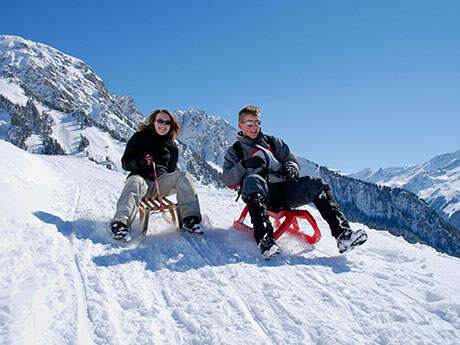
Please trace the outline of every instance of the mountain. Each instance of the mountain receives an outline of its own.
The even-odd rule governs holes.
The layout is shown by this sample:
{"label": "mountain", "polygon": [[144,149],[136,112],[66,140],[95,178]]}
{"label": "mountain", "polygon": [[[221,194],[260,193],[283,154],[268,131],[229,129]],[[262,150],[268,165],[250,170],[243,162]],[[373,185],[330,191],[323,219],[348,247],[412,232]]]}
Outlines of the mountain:
{"label": "mountain", "polygon": [[228,147],[233,144],[236,139],[237,130],[226,120],[220,117],[212,116],[208,115],[205,111],[198,109],[191,108],[185,111],[176,111],[175,113],[181,126],[183,129],[180,135],[180,141],[193,148],[193,150],[209,163],[221,171],[223,165],[225,153]]}
{"label": "mountain", "polygon": [[458,229],[460,229],[460,149],[455,152],[449,153],[437,156],[424,163],[407,167],[397,167],[374,170],[368,169],[363,170],[349,176],[359,179],[378,184],[401,188],[410,191],[426,201],[442,216]]}
{"label": "mountain", "polygon": [[1,35],[0,40],[0,137],[20,147],[34,153],[55,154],[69,154],[83,156],[113,169],[121,170],[119,159],[124,149],[124,143],[135,131],[136,125],[144,119],[129,97],[120,97],[109,93],[103,82],[90,67],[80,60],[41,43],[32,42],[19,37]]}
{"label": "mountain", "polygon": [[[369,239],[366,244],[345,255],[338,255],[336,244],[325,222],[317,222],[324,237],[313,247],[284,234],[280,239],[281,254],[270,261],[263,260],[251,235],[233,229],[231,224],[243,207],[242,201],[235,203],[233,193],[208,186],[197,185],[203,214],[205,234],[201,237],[179,232],[159,217],[152,216],[147,236],[141,237],[138,223],[134,229],[133,242],[126,244],[115,242],[107,232],[108,222],[113,213],[125,176],[84,159],[69,155],[33,155],[0,139],[0,239],[0,292],[0,344],[73,345],[134,344],[228,344],[325,344],[361,345],[374,344],[457,344],[460,337],[460,274],[460,260],[423,245],[412,245],[385,232],[368,229]],[[315,218],[321,220],[316,209],[306,206]],[[364,225],[352,224],[355,229]]]}
{"label": "mountain", "polygon": [[[26,40],[20,37],[1,35],[0,40],[0,137],[30,152],[48,154],[68,154],[87,158],[110,169],[122,171],[120,160],[127,141],[136,130],[137,126],[144,120],[144,116],[138,111],[132,99],[128,96],[117,96],[109,92],[102,81],[91,68],[79,59],[69,56],[55,49],[43,44]],[[190,172],[198,181],[223,187],[220,181],[219,169],[211,165],[202,157],[187,146],[184,142],[180,142],[180,149],[179,165]]]}
{"label": "mountain", "polygon": [[320,167],[311,161],[302,158],[298,159],[302,168],[302,174],[321,177],[330,185],[333,193],[348,219],[363,223],[376,229],[386,230],[397,236],[401,236],[411,243],[419,242],[427,244],[437,249],[455,256],[460,257],[460,231],[441,218],[428,204],[412,193],[397,187],[381,186],[340,174],[324,167]]}
{"label": "mountain", "polygon": [[[29,41],[13,36],[0,36],[0,137],[29,152],[53,155],[68,155],[93,161],[111,170],[122,172],[120,160],[127,141],[143,118],[130,97],[112,95],[106,88],[103,82],[92,69],[80,60],[69,56],[43,44]],[[395,189],[386,189],[334,173],[300,157],[303,174],[322,176],[332,187],[346,215],[352,220],[368,224],[379,229],[387,229],[411,241],[420,241],[452,255],[460,256],[458,232],[441,219],[422,201],[412,194]],[[191,108],[184,111],[175,112],[183,129],[178,139],[180,149],[179,166],[192,174],[197,182],[221,188],[221,168],[226,150],[234,141],[237,130],[227,121],[218,117],[209,115],[203,110]]]}
{"label": "mountain", "polygon": [[[20,105],[26,106],[28,99],[44,106],[66,114],[70,114],[82,125],[93,124],[110,132],[120,138],[128,138],[143,117],[137,110],[129,97],[118,97],[108,92],[103,82],[89,66],[79,59],[72,57],[46,45],[26,40],[19,37],[1,35],[0,40],[0,75],[4,87],[15,89]],[[47,109],[39,109],[43,111]]]}

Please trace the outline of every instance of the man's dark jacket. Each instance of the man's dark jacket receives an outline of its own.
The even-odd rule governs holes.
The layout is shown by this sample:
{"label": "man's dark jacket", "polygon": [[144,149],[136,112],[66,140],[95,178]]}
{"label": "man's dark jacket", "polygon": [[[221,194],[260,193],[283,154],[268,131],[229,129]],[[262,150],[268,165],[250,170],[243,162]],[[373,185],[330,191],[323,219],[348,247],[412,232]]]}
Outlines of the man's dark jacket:
{"label": "man's dark jacket", "polygon": [[[271,151],[272,149],[270,144],[266,141],[266,137],[261,131],[256,139],[251,139],[243,135],[241,131],[237,135],[237,139],[240,143],[243,156],[239,157],[233,146],[229,147],[224,158],[223,173],[223,183],[230,188],[237,188],[247,175],[253,173],[252,169],[248,169],[244,168],[241,161],[250,157],[253,152],[259,147],[264,147]],[[300,172],[300,166],[294,154],[290,150],[287,144],[285,144],[283,140],[271,135],[271,140],[273,144],[273,156],[280,164],[280,166],[291,166]]]}

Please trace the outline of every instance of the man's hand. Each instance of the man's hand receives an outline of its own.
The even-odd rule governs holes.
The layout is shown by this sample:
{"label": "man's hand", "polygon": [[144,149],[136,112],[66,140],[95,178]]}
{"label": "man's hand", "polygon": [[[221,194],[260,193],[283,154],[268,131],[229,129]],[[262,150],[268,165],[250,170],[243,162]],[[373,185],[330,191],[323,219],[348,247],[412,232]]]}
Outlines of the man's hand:
{"label": "man's hand", "polygon": [[294,181],[298,179],[299,175],[299,171],[294,166],[290,165],[286,165],[285,167],[284,165],[285,174],[288,181]]}
{"label": "man's hand", "polygon": [[255,169],[259,168],[263,165],[265,164],[265,160],[258,156],[254,156],[252,157],[241,161],[241,163],[245,169],[252,168],[250,169]]}

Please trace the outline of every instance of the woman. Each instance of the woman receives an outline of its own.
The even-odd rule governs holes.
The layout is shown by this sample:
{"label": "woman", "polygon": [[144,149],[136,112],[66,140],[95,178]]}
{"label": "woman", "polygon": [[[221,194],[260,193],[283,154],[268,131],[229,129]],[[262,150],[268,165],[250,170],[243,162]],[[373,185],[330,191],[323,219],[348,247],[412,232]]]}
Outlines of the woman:
{"label": "woman", "polygon": [[126,241],[130,241],[130,227],[137,213],[141,199],[147,197],[158,197],[155,180],[155,168],[161,197],[177,193],[177,201],[184,229],[190,232],[202,234],[200,206],[192,178],[188,172],[177,170],[178,148],[175,139],[180,131],[180,126],[174,115],[167,110],[155,110],[139,127],[138,131],[128,141],[124,154],[121,160],[123,169],[131,172],[126,181],[122,192],[117,204],[116,212],[110,226],[114,239]]}

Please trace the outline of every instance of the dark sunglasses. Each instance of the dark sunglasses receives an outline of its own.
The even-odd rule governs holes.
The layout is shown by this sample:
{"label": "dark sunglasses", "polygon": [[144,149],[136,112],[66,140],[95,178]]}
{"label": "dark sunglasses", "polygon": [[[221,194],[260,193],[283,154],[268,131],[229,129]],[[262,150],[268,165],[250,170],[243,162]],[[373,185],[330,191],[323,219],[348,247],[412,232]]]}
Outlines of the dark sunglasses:
{"label": "dark sunglasses", "polygon": [[156,119],[156,121],[158,124],[171,125],[171,121],[169,120],[165,120],[167,121],[160,119]]}
{"label": "dark sunglasses", "polygon": [[260,120],[254,121],[249,120],[245,122],[246,126],[251,127],[255,124],[259,127],[261,126],[261,122]]}

